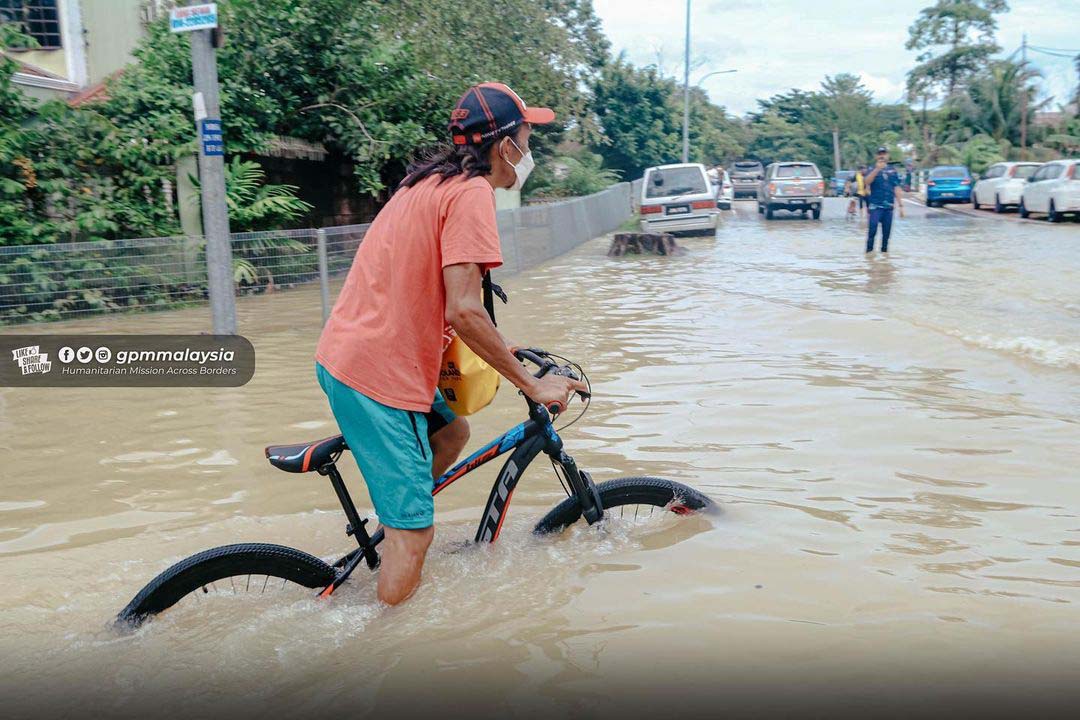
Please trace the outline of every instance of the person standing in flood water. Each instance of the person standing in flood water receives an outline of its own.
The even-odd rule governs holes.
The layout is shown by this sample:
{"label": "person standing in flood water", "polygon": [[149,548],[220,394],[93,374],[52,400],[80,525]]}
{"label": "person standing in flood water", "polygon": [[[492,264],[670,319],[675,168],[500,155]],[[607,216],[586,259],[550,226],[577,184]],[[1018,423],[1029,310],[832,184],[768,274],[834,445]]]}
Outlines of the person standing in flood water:
{"label": "person standing in flood water", "polygon": [[[528,143],[532,125],[551,122],[555,114],[548,108],[528,108],[508,86],[495,83],[483,83],[468,89],[450,115],[451,146],[410,167],[407,176],[368,230],[320,338],[316,353],[316,373],[341,431],[360,468],[386,536],[377,587],[379,600],[394,606],[411,596],[419,584],[425,557],[434,535],[433,456],[428,422],[455,422],[436,390],[447,324],[467,346],[532,400],[545,406],[566,407],[571,391],[587,389],[583,383],[553,374],[537,379],[517,361],[482,304],[482,274],[502,264],[494,201],[494,188],[520,189],[533,165]],[[450,464],[445,457],[435,457],[439,465]],[[461,448],[453,442],[452,455]]]}
{"label": "person standing in flood water", "polygon": [[881,253],[887,253],[892,224],[894,207],[898,208],[900,217],[904,217],[900,179],[897,171],[888,165],[889,155],[887,148],[882,146],[877,149],[876,165],[865,178],[865,184],[869,191],[868,203],[869,207],[868,230],[866,246],[866,253],[873,252],[879,224],[882,230]]}

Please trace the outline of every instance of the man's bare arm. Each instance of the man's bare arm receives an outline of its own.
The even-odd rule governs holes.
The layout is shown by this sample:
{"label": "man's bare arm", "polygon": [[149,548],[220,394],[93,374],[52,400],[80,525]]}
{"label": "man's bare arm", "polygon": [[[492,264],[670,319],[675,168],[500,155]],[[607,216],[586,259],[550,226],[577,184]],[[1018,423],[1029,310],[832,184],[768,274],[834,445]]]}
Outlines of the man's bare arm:
{"label": "man's bare arm", "polygon": [[443,274],[446,297],[446,320],[469,348],[534,401],[549,406],[555,403],[564,409],[571,391],[586,390],[585,384],[560,376],[548,375],[537,381],[510,352],[503,337],[492,322],[482,302],[482,278],[479,266],[473,263],[464,263],[444,267]]}

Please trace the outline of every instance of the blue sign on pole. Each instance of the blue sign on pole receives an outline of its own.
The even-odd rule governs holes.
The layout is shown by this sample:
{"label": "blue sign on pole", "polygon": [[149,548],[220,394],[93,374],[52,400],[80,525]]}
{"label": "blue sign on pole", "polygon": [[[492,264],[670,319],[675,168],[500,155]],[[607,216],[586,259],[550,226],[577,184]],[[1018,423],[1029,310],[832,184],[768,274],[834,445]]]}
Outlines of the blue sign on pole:
{"label": "blue sign on pole", "polygon": [[224,144],[222,127],[220,119],[216,119],[206,118],[201,121],[201,131],[202,147],[204,156],[224,156]]}

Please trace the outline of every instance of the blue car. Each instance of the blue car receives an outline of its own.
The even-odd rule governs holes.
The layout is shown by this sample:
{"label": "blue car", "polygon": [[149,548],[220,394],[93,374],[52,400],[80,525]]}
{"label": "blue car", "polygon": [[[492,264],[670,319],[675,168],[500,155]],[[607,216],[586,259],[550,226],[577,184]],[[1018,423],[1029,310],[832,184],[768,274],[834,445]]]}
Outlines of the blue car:
{"label": "blue car", "polygon": [[854,170],[841,170],[836,171],[832,179],[832,188],[834,196],[843,196],[844,192],[844,187],[847,181],[853,178],[856,174]]}
{"label": "blue car", "polygon": [[930,170],[926,185],[926,204],[930,207],[940,206],[949,203],[970,203],[974,180],[968,168],[963,166],[937,166]]}

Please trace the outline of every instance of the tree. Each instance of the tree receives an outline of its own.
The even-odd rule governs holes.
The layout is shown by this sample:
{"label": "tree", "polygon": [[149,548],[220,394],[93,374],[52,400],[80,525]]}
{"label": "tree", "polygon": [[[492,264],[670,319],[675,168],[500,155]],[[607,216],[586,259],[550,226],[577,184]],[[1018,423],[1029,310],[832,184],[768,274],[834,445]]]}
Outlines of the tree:
{"label": "tree", "polygon": [[[704,90],[695,86],[690,89],[690,122],[689,126],[690,162],[700,162],[708,166],[730,163],[744,155],[747,133],[744,127],[727,113],[725,109],[710,102]],[[681,124],[681,101],[682,93],[681,88],[675,95],[676,112]]]}
{"label": "tree", "polygon": [[916,90],[926,96],[935,90],[943,90],[946,98],[952,97],[965,80],[974,75],[992,55],[1000,50],[993,38],[997,25],[994,15],[1008,11],[1007,0],[938,0],[934,5],[923,9],[919,16],[909,29],[909,38],[906,44],[906,49],[923,51],[917,58],[920,64],[910,71],[908,77],[909,90]]}
{"label": "tree", "polygon": [[758,102],[760,110],[751,115],[750,129],[753,139],[750,144],[751,154],[765,161],[796,160],[811,160],[827,175],[840,168],[834,168],[832,132],[836,130],[840,139],[841,161],[847,167],[870,160],[876,147],[898,141],[904,129],[907,112],[902,106],[875,104],[872,94],[855,75],[844,73],[826,77],[818,91],[795,89]]}
{"label": "tree", "polygon": [[781,112],[775,109],[771,109],[756,117],[750,127],[752,140],[748,148],[748,154],[759,159],[764,163],[788,160],[796,161],[807,160],[826,168],[829,163],[826,152],[820,144],[813,141],[802,126],[785,118]]}
{"label": "tree", "polygon": [[940,153],[940,160],[944,162],[963,165],[967,167],[973,172],[982,173],[992,164],[1003,161],[1005,158],[999,142],[987,135],[981,134],[975,136],[963,143],[943,146]]}
{"label": "tree", "polygon": [[[231,155],[264,151],[274,136],[287,135],[319,143],[352,161],[358,191],[376,194],[396,182],[413,152],[446,139],[449,110],[470,83],[482,80],[504,80],[533,102],[553,105],[563,126],[585,134],[590,124],[587,85],[608,49],[590,0],[495,0],[482,6],[449,0],[404,0],[392,4],[373,0],[291,0],[287,2],[224,0],[218,4],[228,39],[218,55],[226,152]],[[134,55],[137,60],[109,83],[106,99],[74,109],[59,101],[31,108],[9,81],[17,65],[0,56],[0,243],[19,243],[174,234],[179,231],[172,190],[176,159],[195,153],[191,112],[191,62],[187,36],[170,33],[165,20],[150,24]],[[561,132],[558,126],[535,136],[538,155]],[[18,33],[4,24],[0,41],[6,45]],[[514,42],[515,53],[505,52],[504,39]]]}
{"label": "tree", "polygon": [[607,166],[620,172],[624,178],[640,178],[647,167],[665,164],[678,160],[681,149],[681,119],[673,110],[673,98],[676,88],[675,81],[660,76],[655,67],[635,68],[621,55],[603,67],[592,86],[593,104],[596,122],[603,134],[603,140],[597,144],[597,150],[603,157]]}
{"label": "tree", "polygon": [[1034,127],[1034,115],[1047,106],[1050,100],[1036,101],[1037,88],[1032,82],[1042,74],[1029,65],[1008,60],[994,61],[973,77],[968,85],[966,93],[954,96],[946,103],[943,129],[946,142],[961,142],[978,135],[986,135],[1007,146],[1019,146],[1021,118],[1026,107],[1028,127]]}

